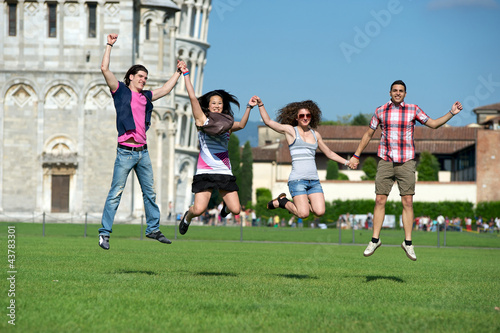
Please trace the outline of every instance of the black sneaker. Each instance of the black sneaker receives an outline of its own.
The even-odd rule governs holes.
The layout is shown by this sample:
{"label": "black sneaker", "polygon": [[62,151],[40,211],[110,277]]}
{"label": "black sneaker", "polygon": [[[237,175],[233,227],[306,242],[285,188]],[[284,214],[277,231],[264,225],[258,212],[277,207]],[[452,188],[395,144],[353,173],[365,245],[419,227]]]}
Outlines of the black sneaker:
{"label": "black sneaker", "polygon": [[157,240],[162,243],[169,244],[173,243],[163,235],[160,230],[158,230],[146,235],[147,238],[149,238]]}
{"label": "black sneaker", "polygon": [[223,202],[223,206],[220,213],[220,216],[223,218],[227,217],[228,214],[229,216],[229,212],[226,212],[226,207],[227,207],[225,202]]}
{"label": "black sneaker", "polygon": [[104,249],[107,250],[109,250],[110,247],[109,242],[109,235],[99,235],[99,246]]}
{"label": "black sneaker", "polygon": [[179,231],[181,235],[183,235],[187,232],[189,227],[189,223],[186,222],[185,219],[189,211],[186,211],[183,217],[180,222],[179,227]]}

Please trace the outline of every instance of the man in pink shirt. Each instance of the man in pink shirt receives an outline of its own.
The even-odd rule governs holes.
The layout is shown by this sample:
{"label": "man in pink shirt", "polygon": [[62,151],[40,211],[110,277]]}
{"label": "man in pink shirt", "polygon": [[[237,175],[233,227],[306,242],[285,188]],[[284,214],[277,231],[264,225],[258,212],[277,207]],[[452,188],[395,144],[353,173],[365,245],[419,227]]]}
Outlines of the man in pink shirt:
{"label": "man in pink shirt", "polygon": [[101,66],[101,71],[112,94],[117,115],[116,124],[118,133],[117,150],[111,186],[104,208],[101,222],[102,226],[99,230],[99,246],[108,251],[110,247],[109,239],[113,223],[129,173],[134,169],[143,192],[144,208],[147,222],[146,237],[157,240],[162,243],[170,244],[172,242],[162,234],[159,228],[160,212],[156,200],[156,195],[154,189],[153,171],[146,140],[146,132],[150,126],[153,106],[152,102],[167,95],[173,88],[181,75],[177,70],[172,76],[162,87],[152,90],[144,90],[148,77],[148,70],[143,65],[134,65],[127,72],[124,78],[124,82],[119,82],[109,68],[111,49],[118,39],[118,34],[110,34],[107,38],[107,43]]}
{"label": "man in pink shirt", "polygon": [[381,138],[377,154],[380,158],[378,165],[375,183],[376,199],[373,220],[373,236],[364,252],[365,257],[371,256],[381,244],[379,237],[385,215],[385,206],[389,194],[395,181],[397,180],[403,207],[402,217],[405,234],[405,239],[401,246],[410,260],[417,260],[413,247],[411,235],[414,216],[413,209],[413,196],[415,192],[415,174],[416,168],[414,138],[414,127],[416,121],[434,129],[440,127],[462,110],[461,102],[455,102],[449,112],[437,119],[431,119],[424,111],[414,104],[408,104],[403,101],[406,95],[406,86],[403,81],[399,80],[392,83],[390,90],[391,101],[377,108],[372,118],[368,129],[363,136],[354,155],[349,162],[355,169],[359,163],[359,157],[370,141],[379,125],[381,129]]}

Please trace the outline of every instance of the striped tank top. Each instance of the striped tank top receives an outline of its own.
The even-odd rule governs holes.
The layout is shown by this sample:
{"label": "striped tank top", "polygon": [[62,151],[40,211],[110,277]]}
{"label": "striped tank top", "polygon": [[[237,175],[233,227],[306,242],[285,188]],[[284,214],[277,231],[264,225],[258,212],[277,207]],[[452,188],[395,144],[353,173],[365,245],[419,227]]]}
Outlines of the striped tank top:
{"label": "striped tank top", "polygon": [[303,141],[298,132],[297,127],[294,127],[296,137],[293,143],[289,145],[289,148],[292,160],[292,169],[288,181],[297,180],[319,180],[315,159],[315,154],[318,147],[317,139],[314,130],[310,129],[310,130],[313,135],[316,142],[313,144]]}
{"label": "striped tank top", "polygon": [[228,153],[228,146],[230,134],[229,131],[220,135],[209,135],[202,131],[198,131],[198,136],[200,148],[197,165],[196,175],[205,174],[215,174],[232,175],[231,166]]}

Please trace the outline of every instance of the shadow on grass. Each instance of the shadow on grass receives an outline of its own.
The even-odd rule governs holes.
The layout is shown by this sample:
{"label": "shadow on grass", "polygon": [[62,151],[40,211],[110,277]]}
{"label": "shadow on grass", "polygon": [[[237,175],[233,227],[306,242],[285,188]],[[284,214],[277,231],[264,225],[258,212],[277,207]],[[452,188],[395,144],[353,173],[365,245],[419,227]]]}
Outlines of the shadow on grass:
{"label": "shadow on grass", "polygon": [[114,273],[116,274],[142,274],[153,275],[157,275],[157,273],[152,271],[144,270],[119,270]]}
{"label": "shadow on grass", "polygon": [[196,273],[196,275],[209,276],[230,276],[234,277],[238,276],[238,275],[234,273],[220,272],[208,272],[204,271],[206,272],[200,272]]}
{"label": "shadow on grass", "polygon": [[300,274],[277,274],[277,276],[282,277],[288,278],[291,279],[318,279],[318,278],[313,276]]}
{"label": "shadow on grass", "polygon": [[392,281],[400,283],[405,283],[403,282],[405,281],[400,278],[393,276],[382,276],[378,275],[374,276],[366,276],[366,283],[378,280],[383,280],[383,279]]}

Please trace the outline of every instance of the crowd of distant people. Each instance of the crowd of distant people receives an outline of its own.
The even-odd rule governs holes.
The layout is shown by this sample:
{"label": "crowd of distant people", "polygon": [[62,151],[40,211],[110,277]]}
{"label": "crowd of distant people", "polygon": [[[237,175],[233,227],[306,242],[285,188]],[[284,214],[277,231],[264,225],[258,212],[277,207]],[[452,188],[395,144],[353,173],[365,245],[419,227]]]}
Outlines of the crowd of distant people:
{"label": "crowd of distant people", "polygon": [[438,230],[442,231],[446,229],[448,231],[463,231],[464,229],[467,231],[474,231],[479,233],[483,233],[490,232],[488,233],[500,232],[500,217],[492,218],[485,222],[481,216],[475,218],[465,217],[462,219],[459,217],[454,217],[450,218],[447,216],[440,215],[433,219],[429,216],[424,216],[416,217],[414,223],[414,230],[429,231],[433,232]]}

